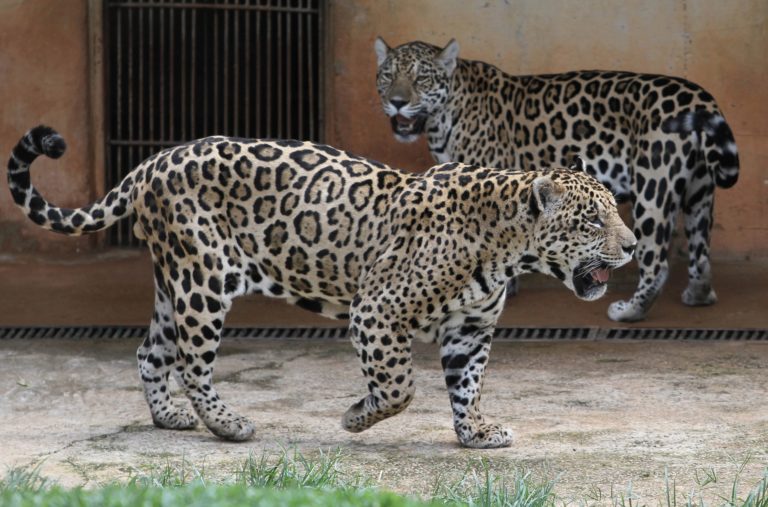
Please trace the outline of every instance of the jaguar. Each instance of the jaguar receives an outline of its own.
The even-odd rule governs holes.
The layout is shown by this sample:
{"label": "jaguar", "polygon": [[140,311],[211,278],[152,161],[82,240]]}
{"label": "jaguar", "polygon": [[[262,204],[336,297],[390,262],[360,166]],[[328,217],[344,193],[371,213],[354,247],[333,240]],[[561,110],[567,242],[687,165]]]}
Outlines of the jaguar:
{"label": "jaguar", "polygon": [[[154,267],[155,306],[148,334],[138,350],[139,373],[154,424],[160,428],[191,429],[201,419],[213,435],[238,442],[253,437],[255,425],[226,404],[213,385],[213,372],[226,315],[235,297],[256,293],[282,298],[300,307],[334,318],[349,319],[350,333],[369,392],[341,418],[344,429],[357,433],[407,408],[415,394],[410,345],[415,340],[438,342],[458,440],[464,446],[482,448],[510,445],[511,431],[485,419],[478,406],[495,325],[503,306],[508,278],[534,270],[557,277],[581,299],[592,300],[604,295],[610,271],[630,261],[637,240],[620,218],[613,195],[584,171],[568,169],[522,172],[492,169],[456,163],[439,165],[419,176],[313,142],[209,137],[160,151],[137,166],[114,188],[93,204],[74,209],[58,207],[44,198],[31,183],[30,165],[40,154],[56,159],[66,151],[64,139],[50,127],[39,126],[30,130],[16,145],[8,162],[8,181],[14,202],[38,226],[70,236],[99,231],[130,215],[136,216],[134,234],[146,242]],[[171,396],[169,377],[174,376],[195,412],[177,403]]]}
{"label": "jaguar", "polygon": [[453,39],[443,48],[416,40],[391,48],[380,36],[374,43],[377,60],[377,91],[396,138],[409,143],[425,134],[432,157],[439,163],[453,161],[497,168],[528,170],[536,168],[569,165],[580,155],[586,162],[586,171],[610,189],[619,201],[631,201],[634,232],[639,240],[636,255],[639,271],[638,286],[629,300],[612,302],[607,315],[615,321],[635,321],[644,319],[668,278],[670,245],[677,215],[682,212],[688,245],[688,284],[681,296],[684,305],[711,305],[718,300],[711,281],[710,247],[715,187],[728,188],[737,183],[739,164],[733,133],[711,94],[694,83],[677,77],[614,71],[580,71],[542,75],[509,75],[491,64],[459,58],[459,44]]}

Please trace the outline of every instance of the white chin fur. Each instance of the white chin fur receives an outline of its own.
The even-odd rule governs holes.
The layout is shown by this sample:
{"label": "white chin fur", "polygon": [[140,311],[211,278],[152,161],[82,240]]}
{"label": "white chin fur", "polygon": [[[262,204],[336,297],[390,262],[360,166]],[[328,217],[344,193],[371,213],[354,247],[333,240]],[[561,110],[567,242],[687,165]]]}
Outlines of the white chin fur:
{"label": "white chin fur", "polygon": [[607,285],[603,285],[591,290],[585,295],[581,296],[574,290],[574,294],[580,299],[586,301],[593,301],[598,299],[602,297],[606,293],[607,289]]}
{"label": "white chin fur", "polygon": [[418,138],[419,137],[417,134],[413,134],[405,135],[405,136],[395,133],[395,137],[397,141],[404,143],[411,143],[415,142]]}

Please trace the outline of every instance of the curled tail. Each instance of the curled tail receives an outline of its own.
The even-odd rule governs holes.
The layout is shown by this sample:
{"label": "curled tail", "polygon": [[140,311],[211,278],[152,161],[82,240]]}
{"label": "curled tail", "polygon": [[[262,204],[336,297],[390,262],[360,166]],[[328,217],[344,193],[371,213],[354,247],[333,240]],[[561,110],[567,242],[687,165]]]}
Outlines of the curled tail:
{"label": "curled tail", "polygon": [[689,134],[693,132],[702,133],[712,141],[709,147],[703,141],[700,149],[706,156],[706,162],[714,171],[716,184],[722,188],[730,188],[738,181],[739,163],[738,152],[732,131],[721,114],[705,110],[697,110],[683,113],[673,118],[666,120],[662,125],[662,131],[669,133],[684,133]]}
{"label": "curled tail", "polygon": [[66,150],[64,139],[52,128],[44,126],[37,126],[28,131],[14,148],[8,163],[8,182],[13,199],[29,218],[43,228],[68,235],[79,235],[98,231],[107,228],[133,211],[133,200],[131,196],[132,184],[131,175],[127,176],[120,186],[112,190],[104,197],[95,203],[85,207],[73,209],[58,207],[50,203],[32,186],[29,171],[31,163],[41,154],[57,160]]}

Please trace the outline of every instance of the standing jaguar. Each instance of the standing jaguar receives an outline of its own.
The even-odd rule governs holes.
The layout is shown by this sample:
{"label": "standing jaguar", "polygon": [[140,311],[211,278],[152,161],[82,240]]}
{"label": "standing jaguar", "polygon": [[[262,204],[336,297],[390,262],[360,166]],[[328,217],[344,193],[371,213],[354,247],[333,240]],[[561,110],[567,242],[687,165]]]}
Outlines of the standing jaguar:
{"label": "standing jaguar", "polygon": [[478,405],[494,327],[503,306],[507,279],[519,273],[538,271],[557,277],[581,299],[592,300],[604,295],[610,270],[630,261],[636,240],[619,216],[613,195],[586,173],[569,169],[525,172],[501,171],[459,164],[442,165],[418,176],[311,142],[251,140],[212,136],[162,151],[141,163],[101,200],[76,210],[51,205],[31,184],[29,166],[40,153],[56,159],[66,150],[64,140],[51,128],[40,126],[29,131],[17,144],[8,163],[8,181],[14,201],[35,224],[70,236],[101,230],[132,213],[138,218],[133,233],[146,241],[154,263],[155,305],[148,336],[138,350],[139,371],[154,424],[162,428],[187,429],[197,425],[195,414],[171,400],[167,378],[173,373],[199,417],[217,437],[239,441],[252,437],[255,426],[228,406],[213,387],[212,375],[225,317],[235,297],[254,292],[276,297],[331,317],[350,319],[350,333],[370,392],[342,417],[343,428],[356,433],[405,409],[415,395],[410,346],[414,339],[438,342],[458,440],[468,447],[496,447],[510,444],[511,432],[484,419]]}
{"label": "standing jaguar", "polygon": [[689,251],[688,284],[681,297],[686,305],[710,305],[718,300],[711,284],[710,243],[715,185],[727,189],[735,184],[738,177],[738,156],[733,134],[711,95],[695,84],[680,78],[626,72],[584,71],[545,75],[512,76],[487,63],[458,59],[459,45],[452,39],[443,49],[423,42],[411,42],[392,49],[379,37],[374,44],[378,63],[377,86],[384,112],[389,116],[396,139],[409,143],[425,131],[430,151],[436,162],[459,161],[483,166],[527,170],[544,166],[567,166],[579,155],[588,161],[586,169],[621,200],[631,199],[640,276],[636,291],[629,301],[612,302],[607,315],[617,321],[643,320],[663,286],[668,276],[668,255],[676,214],[682,209]]}

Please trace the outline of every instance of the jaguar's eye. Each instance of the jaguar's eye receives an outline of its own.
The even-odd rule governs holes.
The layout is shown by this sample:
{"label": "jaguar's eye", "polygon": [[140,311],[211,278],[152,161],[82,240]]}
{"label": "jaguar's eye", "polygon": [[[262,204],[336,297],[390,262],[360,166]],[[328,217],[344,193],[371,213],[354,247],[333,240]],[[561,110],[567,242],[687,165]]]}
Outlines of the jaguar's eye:
{"label": "jaguar's eye", "polygon": [[388,82],[392,80],[392,74],[388,72],[381,72],[379,75],[379,80]]}
{"label": "jaguar's eye", "polygon": [[416,77],[416,83],[420,85],[425,85],[429,83],[430,79],[431,78],[427,75],[423,74]]}
{"label": "jaguar's eye", "polygon": [[599,217],[596,216],[588,218],[588,221],[589,225],[593,227],[598,229],[602,229],[605,225],[603,221],[599,218]]}

